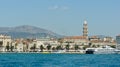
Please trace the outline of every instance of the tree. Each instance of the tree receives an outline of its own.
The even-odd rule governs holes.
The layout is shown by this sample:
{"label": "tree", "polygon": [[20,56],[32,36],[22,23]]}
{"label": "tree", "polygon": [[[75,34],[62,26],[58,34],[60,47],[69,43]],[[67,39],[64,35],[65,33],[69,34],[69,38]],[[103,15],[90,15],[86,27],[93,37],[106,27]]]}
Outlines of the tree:
{"label": "tree", "polygon": [[92,44],[93,43],[89,43],[89,48]]}
{"label": "tree", "polygon": [[34,44],[33,46],[33,50],[35,53],[36,48],[36,44]]}
{"label": "tree", "polygon": [[14,46],[12,46],[12,42],[10,46],[10,51],[13,52]]}
{"label": "tree", "polygon": [[59,44],[56,48],[56,50],[62,50],[61,44],[60,46]]}
{"label": "tree", "polygon": [[57,49],[54,47],[52,47],[53,52],[55,50]]}
{"label": "tree", "polygon": [[79,46],[75,44],[74,48],[75,50],[75,51],[79,49]]}
{"label": "tree", "polygon": [[88,45],[84,45],[83,48],[84,50],[90,46]]}
{"label": "tree", "polygon": [[92,47],[95,48],[96,48],[96,45],[93,44]]}
{"label": "tree", "polygon": [[9,51],[10,45],[9,47],[9,43],[8,41],[6,47],[7,51]]}
{"label": "tree", "polygon": [[34,44],[30,49],[34,51],[32,52],[35,52],[36,46],[36,44]]}
{"label": "tree", "polygon": [[82,43],[82,46],[84,46],[84,43]]}
{"label": "tree", "polygon": [[17,49],[18,44],[16,42],[15,45],[15,49]]}
{"label": "tree", "polygon": [[60,38],[59,37],[58,42],[60,42],[61,45],[63,42],[63,40],[64,39]]}
{"label": "tree", "polygon": [[116,48],[116,45],[109,45],[113,48]]}
{"label": "tree", "polygon": [[100,45],[97,45],[97,47],[100,47]]}
{"label": "tree", "polygon": [[44,46],[42,45],[40,45],[40,49],[42,53],[43,52]]}
{"label": "tree", "polygon": [[11,51],[12,52],[13,52],[14,46],[12,46],[10,47]]}
{"label": "tree", "polygon": [[47,46],[47,50],[49,51],[51,49],[51,45],[49,43]]}
{"label": "tree", "polygon": [[70,47],[69,43],[68,43],[65,48],[66,48],[67,51],[69,51]]}

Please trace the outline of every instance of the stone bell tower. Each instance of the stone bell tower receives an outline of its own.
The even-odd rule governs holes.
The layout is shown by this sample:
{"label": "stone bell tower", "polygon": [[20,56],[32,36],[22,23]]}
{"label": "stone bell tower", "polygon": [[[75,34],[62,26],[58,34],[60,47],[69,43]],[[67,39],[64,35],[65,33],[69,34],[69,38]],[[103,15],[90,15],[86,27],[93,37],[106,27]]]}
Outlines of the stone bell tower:
{"label": "stone bell tower", "polygon": [[89,37],[88,36],[88,25],[86,19],[83,24],[83,36]]}

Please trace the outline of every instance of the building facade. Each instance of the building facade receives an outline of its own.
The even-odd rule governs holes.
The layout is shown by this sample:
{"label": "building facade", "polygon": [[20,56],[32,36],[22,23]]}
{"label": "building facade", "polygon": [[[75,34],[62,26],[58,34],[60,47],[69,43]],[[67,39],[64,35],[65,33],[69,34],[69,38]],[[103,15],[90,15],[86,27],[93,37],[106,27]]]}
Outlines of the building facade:
{"label": "building facade", "polygon": [[11,46],[11,36],[4,35],[0,35],[0,51],[3,52],[1,51],[6,51],[6,46]]}
{"label": "building facade", "polygon": [[116,36],[116,38],[117,46],[116,44],[117,49],[120,49],[120,35]]}

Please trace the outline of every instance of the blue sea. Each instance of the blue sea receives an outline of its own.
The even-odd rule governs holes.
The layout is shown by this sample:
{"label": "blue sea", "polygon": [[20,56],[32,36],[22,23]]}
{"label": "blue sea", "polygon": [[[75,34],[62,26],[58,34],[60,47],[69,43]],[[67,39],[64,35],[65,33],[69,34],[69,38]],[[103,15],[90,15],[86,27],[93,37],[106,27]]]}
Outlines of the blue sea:
{"label": "blue sea", "polygon": [[120,55],[118,54],[111,54],[105,55],[107,54],[103,55],[105,54],[101,55],[103,54],[98,55],[96,54],[97,55],[93,54],[95,55],[91,54],[47,54],[31,53],[1,53],[0,56],[0,67],[120,67]]}

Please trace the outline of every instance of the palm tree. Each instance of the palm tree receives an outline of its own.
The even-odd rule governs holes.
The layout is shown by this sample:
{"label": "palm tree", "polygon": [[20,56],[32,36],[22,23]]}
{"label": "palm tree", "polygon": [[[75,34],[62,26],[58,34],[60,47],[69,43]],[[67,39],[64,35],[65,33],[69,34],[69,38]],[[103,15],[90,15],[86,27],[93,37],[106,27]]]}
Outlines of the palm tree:
{"label": "palm tree", "polygon": [[40,45],[40,49],[42,53],[43,52],[44,46],[42,45]]}
{"label": "palm tree", "polygon": [[17,49],[18,44],[16,42],[15,45],[15,49]]}
{"label": "palm tree", "polygon": [[92,45],[92,43],[89,43],[89,47],[93,46]]}
{"label": "palm tree", "polygon": [[34,52],[35,52],[36,46],[36,44],[34,44],[30,49]]}
{"label": "palm tree", "polygon": [[6,47],[7,51],[9,51],[10,45],[9,47],[9,43],[8,41]]}
{"label": "palm tree", "polygon": [[51,49],[51,45],[49,43],[47,46],[47,50],[49,51]]}
{"label": "palm tree", "polygon": [[93,44],[92,47],[95,48],[96,48],[96,45]]}
{"label": "palm tree", "polygon": [[59,44],[56,48],[56,50],[62,50],[61,44],[60,46]]}
{"label": "palm tree", "polygon": [[52,47],[52,50],[55,51],[57,49],[54,47]]}
{"label": "palm tree", "polygon": [[33,46],[33,50],[35,53],[36,48],[36,44],[34,44]]}
{"label": "palm tree", "polygon": [[70,47],[69,42],[68,43],[65,48],[67,48],[65,49],[69,52]]}
{"label": "palm tree", "polygon": [[13,52],[14,46],[12,46],[12,42],[10,46],[10,51]]}
{"label": "palm tree", "polygon": [[74,48],[75,50],[75,51],[79,49],[79,46],[75,44]]}
{"label": "palm tree", "polygon": [[18,47],[17,49],[18,46],[18,43],[15,43],[14,46],[14,51],[17,51]]}

